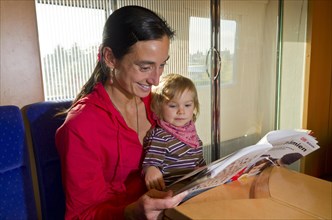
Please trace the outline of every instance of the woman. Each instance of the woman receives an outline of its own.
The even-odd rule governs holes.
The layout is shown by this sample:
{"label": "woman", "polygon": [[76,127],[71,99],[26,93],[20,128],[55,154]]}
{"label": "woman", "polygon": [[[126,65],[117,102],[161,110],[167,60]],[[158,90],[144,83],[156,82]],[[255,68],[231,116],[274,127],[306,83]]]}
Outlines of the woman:
{"label": "woman", "polygon": [[169,45],[174,33],[163,19],[148,9],[137,6],[126,6],[113,12],[106,22],[103,33],[103,40],[99,50],[98,62],[92,75],[74,101],[63,124],[56,133],[56,144],[61,160],[63,182],[66,199],[66,219],[156,219],[164,209],[174,207],[185,197],[185,193],[172,197],[172,192],[163,192],[155,190],[146,191],[145,185],[140,172],[140,165],[142,161],[143,149],[142,145],[143,139],[147,132],[155,123],[152,118],[150,107],[150,93],[152,85],[158,85],[160,76],[169,57]]}

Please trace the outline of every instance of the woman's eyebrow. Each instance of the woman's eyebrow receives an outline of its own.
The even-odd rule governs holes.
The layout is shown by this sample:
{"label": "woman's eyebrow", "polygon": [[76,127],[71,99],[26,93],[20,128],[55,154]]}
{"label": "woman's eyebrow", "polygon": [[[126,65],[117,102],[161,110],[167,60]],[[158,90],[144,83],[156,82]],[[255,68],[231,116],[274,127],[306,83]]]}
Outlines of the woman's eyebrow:
{"label": "woman's eyebrow", "polygon": [[147,64],[152,65],[150,64],[154,64],[156,63],[152,61],[148,61],[142,60],[141,61],[133,62],[137,65],[142,65]]}
{"label": "woman's eyebrow", "polygon": [[[135,65],[150,64],[148,65],[154,64],[157,62],[146,60],[140,60],[133,63],[137,64]],[[167,62],[169,60],[170,56],[168,56],[164,62]]]}

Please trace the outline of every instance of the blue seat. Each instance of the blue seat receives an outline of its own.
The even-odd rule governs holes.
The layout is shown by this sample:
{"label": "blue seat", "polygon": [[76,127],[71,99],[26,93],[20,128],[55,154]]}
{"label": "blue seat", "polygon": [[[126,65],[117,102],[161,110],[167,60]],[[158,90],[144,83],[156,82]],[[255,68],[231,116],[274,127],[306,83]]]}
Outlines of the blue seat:
{"label": "blue seat", "polygon": [[55,116],[58,112],[69,107],[71,105],[71,101],[62,101],[58,102],[54,101],[47,101],[30,104],[22,108],[23,116],[26,121],[26,125],[31,135],[31,141],[34,152],[38,181],[41,206],[42,218],[48,220],[59,220],[64,219],[65,209],[65,198],[62,185],[61,176],[61,167],[59,157],[55,145],[55,133],[57,129],[63,122],[65,118],[64,116],[61,117]]}
{"label": "blue seat", "polygon": [[21,111],[17,106],[8,105],[6,106],[0,106],[0,219],[2,220],[37,219],[37,214],[31,173],[29,155],[26,140],[24,124]]}

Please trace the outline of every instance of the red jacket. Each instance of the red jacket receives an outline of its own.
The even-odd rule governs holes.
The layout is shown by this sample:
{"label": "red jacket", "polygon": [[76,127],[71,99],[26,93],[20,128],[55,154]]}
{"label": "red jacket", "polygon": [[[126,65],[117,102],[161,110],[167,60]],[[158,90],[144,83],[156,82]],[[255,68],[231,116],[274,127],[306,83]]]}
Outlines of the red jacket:
{"label": "red jacket", "polygon": [[[57,130],[56,137],[56,144],[61,160],[62,176],[66,199],[66,219],[122,219],[124,207],[136,200],[146,191],[144,182],[140,175],[140,168],[142,160],[143,148],[138,139],[138,135],[135,131],[128,127],[120,113],[115,109],[109,97],[102,84],[98,83],[95,87],[93,92],[78,102],[75,106],[69,113],[63,125]],[[152,125],[154,125],[150,108],[150,96],[142,99],[145,104],[148,117]]]}

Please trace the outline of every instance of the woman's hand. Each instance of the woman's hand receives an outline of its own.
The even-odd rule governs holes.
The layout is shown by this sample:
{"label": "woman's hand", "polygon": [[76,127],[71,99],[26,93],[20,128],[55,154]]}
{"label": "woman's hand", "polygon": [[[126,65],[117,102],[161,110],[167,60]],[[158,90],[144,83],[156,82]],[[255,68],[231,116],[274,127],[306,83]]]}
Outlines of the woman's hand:
{"label": "woman's hand", "polygon": [[161,191],[165,189],[165,185],[162,173],[161,172],[158,168],[153,166],[150,166],[144,169],[145,176],[145,180],[146,186],[148,190],[155,189],[159,190]]}
{"label": "woman's hand", "polygon": [[139,198],[137,201],[127,206],[124,214],[126,219],[130,220],[133,219],[138,220],[136,219],[141,219],[154,220],[162,217],[162,211],[165,209],[176,207],[184,198],[187,194],[187,192],[183,192],[173,197],[172,195],[172,191],[165,192],[152,189]]}

